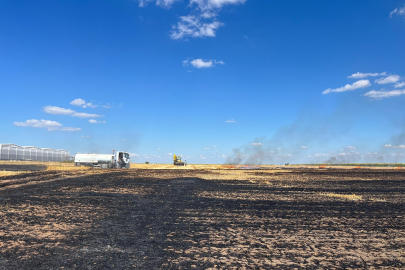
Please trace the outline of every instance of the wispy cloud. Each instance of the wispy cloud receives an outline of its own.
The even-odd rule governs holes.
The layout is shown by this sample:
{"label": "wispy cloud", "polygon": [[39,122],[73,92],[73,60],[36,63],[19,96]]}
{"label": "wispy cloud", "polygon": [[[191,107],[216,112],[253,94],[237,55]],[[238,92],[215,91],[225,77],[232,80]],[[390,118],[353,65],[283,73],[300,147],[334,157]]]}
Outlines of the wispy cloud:
{"label": "wispy cloud", "polygon": [[395,83],[400,80],[400,76],[395,74],[391,75],[390,75],[384,78],[382,78],[375,80],[375,83],[380,84],[384,84]]}
{"label": "wispy cloud", "polygon": [[31,120],[27,120],[24,122],[16,122],[12,123],[16,126],[21,127],[45,128],[49,131],[61,130],[62,131],[80,131],[81,129],[82,128],[70,127],[61,127],[64,126],[60,123],[55,121],[48,120],[44,120],[30,119]]}
{"label": "wispy cloud", "polygon": [[29,119],[31,120],[27,120],[24,122],[16,122],[12,123],[16,126],[21,127],[28,127],[41,128],[45,128],[49,131],[53,131],[58,129],[63,126],[62,125],[61,123],[55,121],[45,120]]}
{"label": "wispy cloud", "polygon": [[302,149],[307,149],[309,147],[305,146],[301,146]]}
{"label": "wispy cloud", "polygon": [[382,76],[386,76],[386,72],[378,73],[362,73],[359,72],[355,73],[347,77],[348,78],[352,78],[359,79],[369,77]]}
{"label": "wispy cloud", "polygon": [[188,66],[190,63],[193,67],[198,68],[208,68],[213,67],[217,64],[225,65],[223,64],[225,64],[222,60],[216,61],[218,60],[207,60],[199,59],[195,59],[193,60],[184,60],[183,63],[184,66]]}
{"label": "wispy cloud", "polygon": [[190,0],[190,4],[196,4],[200,10],[207,11],[205,10],[210,10],[219,9],[226,5],[231,4],[242,4],[246,2],[246,0]]}
{"label": "wispy cloud", "polygon": [[204,147],[203,150],[210,150],[212,148],[206,147]]}
{"label": "wispy cloud", "polygon": [[399,88],[405,86],[405,82],[403,81],[401,82],[397,82],[394,86],[395,88]]}
{"label": "wispy cloud", "polygon": [[173,3],[179,1],[177,0],[138,0],[140,8],[146,6],[149,2],[153,2],[158,6],[165,8],[170,8]]}
{"label": "wispy cloud", "polygon": [[182,39],[186,37],[216,37],[216,30],[220,27],[224,25],[224,24],[214,19],[214,20],[207,22],[207,19],[201,16],[189,15],[185,16],[181,16],[179,21],[177,25],[173,26],[170,35],[171,39]]}
{"label": "wispy cloud", "polygon": [[72,132],[81,131],[81,128],[69,127],[63,127],[61,130],[61,131],[65,131]]}
{"label": "wispy cloud", "polygon": [[[242,4],[246,2],[246,0],[189,0],[189,4],[188,6],[191,10],[190,14],[185,16],[180,16],[180,19],[177,25],[173,25],[169,36],[173,39],[183,39],[189,37],[215,37],[217,29],[225,24],[217,20],[218,15],[222,8],[227,5],[231,5]],[[154,3],[158,6],[165,8],[169,8],[178,0],[138,0],[139,6],[144,7],[149,3]]]}
{"label": "wispy cloud", "polygon": [[88,113],[84,113],[74,112],[76,113],[72,114],[72,117],[85,118],[91,118],[104,117],[104,115],[92,114]]}
{"label": "wispy cloud", "polygon": [[391,19],[393,15],[396,15],[405,16],[405,4],[403,7],[399,8],[395,8],[394,10],[390,12],[390,17]]}
{"label": "wispy cloud", "polygon": [[389,144],[387,144],[383,147],[390,148],[401,149],[405,149],[405,145],[401,145],[393,146]]}
{"label": "wispy cloud", "polygon": [[322,94],[327,94],[333,92],[337,92],[352,91],[360,88],[364,88],[370,86],[371,84],[369,80],[359,80],[352,84],[347,84],[344,86],[339,88],[333,89],[330,88],[325,90]]}
{"label": "wispy cloud", "polygon": [[231,119],[224,122],[229,123],[236,123],[238,122],[233,119]]}
{"label": "wispy cloud", "polygon": [[43,107],[44,112],[55,115],[69,115],[73,117],[86,118],[90,118],[103,117],[104,115],[93,114],[76,112],[76,111],[55,106],[47,106]]}
{"label": "wispy cloud", "polygon": [[250,143],[250,145],[255,146],[262,146],[263,144],[259,142],[255,142],[257,143]]}
{"label": "wispy cloud", "polygon": [[139,157],[139,154],[133,153],[128,153],[130,157]]}
{"label": "wispy cloud", "polygon": [[106,124],[106,121],[98,121],[94,119],[90,119],[88,122],[92,124],[98,124],[96,123]]}
{"label": "wispy cloud", "polygon": [[75,113],[75,111],[70,109],[67,109],[55,106],[47,106],[43,107],[44,112],[49,113],[47,114],[60,115],[71,115]]}
{"label": "wispy cloud", "polygon": [[401,90],[383,91],[379,91],[371,90],[363,95],[373,99],[380,99],[392,97],[403,95],[405,94],[405,90]]}

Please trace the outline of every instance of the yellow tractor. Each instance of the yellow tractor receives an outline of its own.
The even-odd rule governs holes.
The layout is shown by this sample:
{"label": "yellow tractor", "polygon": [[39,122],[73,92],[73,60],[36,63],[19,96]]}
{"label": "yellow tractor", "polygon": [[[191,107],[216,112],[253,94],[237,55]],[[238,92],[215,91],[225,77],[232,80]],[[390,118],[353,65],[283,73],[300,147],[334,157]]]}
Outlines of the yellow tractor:
{"label": "yellow tractor", "polygon": [[174,165],[179,166],[184,166],[185,164],[183,161],[182,163],[181,156],[178,156],[174,155],[173,158]]}

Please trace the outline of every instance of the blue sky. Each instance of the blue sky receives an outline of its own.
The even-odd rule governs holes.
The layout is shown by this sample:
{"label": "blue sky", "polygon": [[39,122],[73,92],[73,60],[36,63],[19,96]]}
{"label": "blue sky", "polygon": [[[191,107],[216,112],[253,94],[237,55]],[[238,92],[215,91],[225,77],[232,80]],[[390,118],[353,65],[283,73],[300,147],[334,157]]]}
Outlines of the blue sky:
{"label": "blue sky", "polygon": [[71,154],[92,152],[105,153],[120,149],[132,153],[132,162],[171,163],[173,154],[181,154],[191,163],[223,163],[228,162],[281,164],[287,162],[405,162],[405,0],[322,1],[184,0],[22,1],[0,1],[0,142],[69,150]]}

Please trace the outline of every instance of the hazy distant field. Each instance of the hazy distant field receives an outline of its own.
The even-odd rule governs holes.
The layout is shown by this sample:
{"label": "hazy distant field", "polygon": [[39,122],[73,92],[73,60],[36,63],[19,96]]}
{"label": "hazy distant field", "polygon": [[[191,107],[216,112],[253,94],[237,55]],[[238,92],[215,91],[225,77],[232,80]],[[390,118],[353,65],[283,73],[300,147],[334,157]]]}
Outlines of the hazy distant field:
{"label": "hazy distant field", "polygon": [[170,164],[132,164],[132,169],[108,170],[67,167],[52,164],[51,169],[0,176],[0,269],[246,269],[397,269],[405,267],[405,171],[390,169],[365,169],[292,168],[216,165],[190,165],[186,167],[176,167]]}

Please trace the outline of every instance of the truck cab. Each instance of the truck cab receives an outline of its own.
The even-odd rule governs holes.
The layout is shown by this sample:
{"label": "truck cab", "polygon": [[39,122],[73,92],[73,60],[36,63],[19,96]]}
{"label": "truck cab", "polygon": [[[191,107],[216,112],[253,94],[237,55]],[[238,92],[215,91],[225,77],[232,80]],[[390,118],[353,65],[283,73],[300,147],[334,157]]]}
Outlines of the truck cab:
{"label": "truck cab", "polygon": [[124,151],[117,151],[115,155],[115,159],[117,166],[117,168],[130,168],[130,160],[129,153],[128,153]]}

